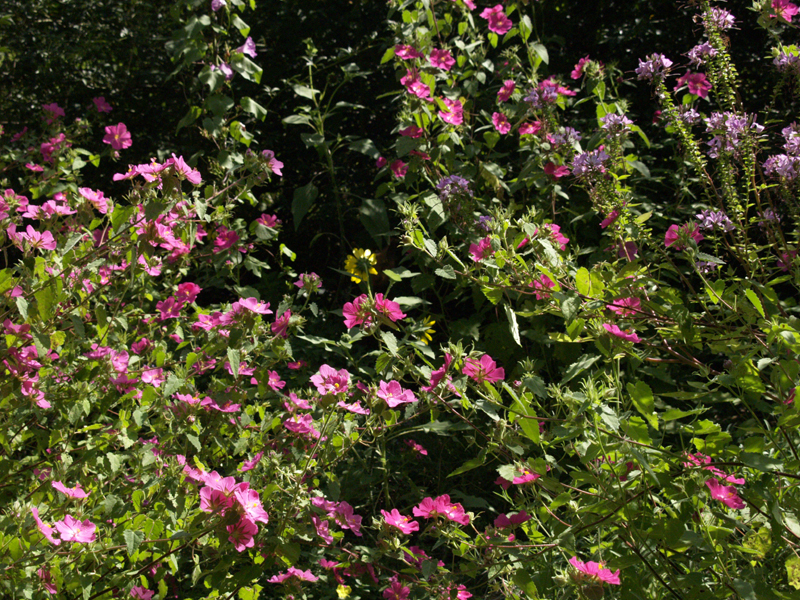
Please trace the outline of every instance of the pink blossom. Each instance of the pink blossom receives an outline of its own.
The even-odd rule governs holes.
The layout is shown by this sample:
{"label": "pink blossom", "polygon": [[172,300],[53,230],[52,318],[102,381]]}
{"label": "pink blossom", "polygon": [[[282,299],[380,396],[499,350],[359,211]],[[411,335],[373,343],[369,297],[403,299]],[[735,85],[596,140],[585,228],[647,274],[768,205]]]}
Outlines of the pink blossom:
{"label": "pink blossom", "polygon": [[483,10],[480,16],[488,21],[488,26],[489,30],[500,35],[504,35],[512,28],[513,24],[509,18],[505,14],[502,4],[498,4],[492,8],[487,8]]}
{"label": "pink blossom", "polygon": [[37,574],[40,578],[43,586],[49,593],[54,595],[58,593],[58,588],[53,582],[51,573],[49,567],[42,567],[37,570]]}
{"label": "pink blossom", "polygon": [[228,249],[235,245],[239,241],[240,237],[236,232],[225,227],[223,225],[217,229],[217,236],[214,242],[215,247],[213,252],[217,252]]}
{"label": "pink blossom", "polygon": [[371,304],[366,294],[362,294],[349,302],[345,303],[343,307],[344,324],[349,329],[359,325],[367,327],[371,325],[373,320],[373,315],[371,309]]}
{"label": "pink blossom", "polygon": [[608,307],[609,310],[620,316],[631,316],[640,311],[641,303],[639,299],[634,297],[628,297],[626,298],[621,298],[613,301]]}
{"label": "pink blossom", "polygon": [[30,224],[26,228],[26,233],[19,233],[20,237],[25,240],[30,247],[38,249],[55,250],[57,246],[57,243],[50,231],[46,231],[43,233],[37,232]]}
{"label": "pink blossom", "polygon": [[693,73],[688,71],[676,81],[676,90],[684,85],[688,88],[689,92],[702,98],[707,98],[708,92],[712,88],[712,84],[707,79],[705,74],[701,73]]}
{"label": "pink blossom", "polygon": [[432,66],[448,71],[454,66],[456,62],[449,50],[445,49],[434,49],[431,50],[429,59]]}
{"label": "pink blossom", "polygon": [[268,581],[272,583],[283,583],[288,579],[293,577],[301,580],[313,582],[317,581],[319,578],[313,575],[310,570],[303,571],[294,567],[290,567],[286,572],[271,577]]}
{"label": "pink blossom", "polygon": [[491,237],[488,236],[480,240],[478,244],[470,244],[469,251],[474,262],[479,262],[494,254],[494,251],[491,245]]}
{"label": "pink blossom", "polygon": [[394,48],[395,55],[402,60],[412,60],[424,57],[424,54],[416,49],[409,45],[396,45]]}
{"label": "pink blossom", "polygon": [[199,171],[190,167],[184,160],[182,157],[178,157],[173,153],[171,158],[166,161],[162,166],[163,168],[172,167],[175,173],[179,178],[188,180],[191,183],[195,185],[202,183],[202,177]]}
{"label": "pink blossom", "polygon": [[590,60],[589,56],[579,59],[579,62],[575,66],[570,76],[574,80],[580,79],[584,73],[585,66]]}
{"label": "pink blossom", "polygon": [[262,151],[262,155],[267,162],[269,168],[274,175],[282,176],[282,169],[285,164],[277,160],[273,151],[268,149]]}
{"label": "pink blossom", "polygon": [[384,298],[382,292],[375,295],[375,308],[379,315],[382,315],[393,322],[400,320],[406,317],[406,314],[403,314],[398,303]]}
{"label": "pink blossom", "polygon": [[443,97],[442,101],[445,105],[446,111],[438,111],[438,114],[441,119],[447,123],[454,125],[459,125],[463,123],[463,106],[460,100],[451,100]]}
{"label": "pink blossom", "polygon": [[428,454],[427,450],[422,446],[413,440],[405,440],[405,444],[411,448],[415,452],[421,455],[427,456]]}
{"label": "pink blossom", "polygon": [[357,536],[362,537],[360,530],[362,520],[361,516],[354,514],[354,510],[352,506],[344,500],[336,505],[333,511],[333,516],[338,525],[343,529],[349,529]]}
{"label": "pink blossom", "polygon": [[443,495],[434,499],[430,497],[426,498],[417,506],[413,507],[413,516],[422,517],[428,519],[440,516],[444,516],[450,520],[457,522],[463,525],[467,525],[470,521],[469,516],[465,514],[463,507],[458,503],[451,503],[449,495]]}
{"label": "pink blossom", "polygon": [[97,97],[92,99],[97,111],[103,113],[107,113],[112,111],[111,105],[107,102],[103,96]]}
{"label": "pink blossom", "polygon": [[536,121],[532,123],[524,123],[520,125],[519,130],[520,135],[532,135],[538,133],[542,126],[540,121]]}
{"label": "pink blossom", "polygon": [[409,534],[420,529],[417,521],[411,520],[411,518],[401,515],[396,508],[389,512],[382,510],[381,511],[387,525],[398,529],[405,534]]}
{"label": "pink blossom", "polygon": [[585,575],[589,580],[603,582],[615,585],[620,585],[619,575],[620,571],[613,572],[604,566],[604,564],[591,561],[585,563],[574,557],[569,560],[569,563],[581,573]]}
{"label": "pink blossom", "polygon": [[239,472],[245,472],[253,469],[259,462],[263,456],[263,451],[259,451],[252,459],[244,461],[239,468]]}
{"label": "pink blossom", "polygon": [[320,437],[320,432],[315,429],[313,423],[313,417],[309,414],[294,414],[282,423],[287,430],[316,439]]}
{"label": "pink blossom", "polygon": [[60,533],[62,541],[71,541],[79,543],[88,543],[96,540],[96,525],[92,523],[87,519],[82,522],[77,520],[70,515],[66,515],[62,520],[54,523],[54,527]]}
{"label": "pink blossom", "polygon": [[386,166],[388,162],[386,158],[382,156],[380,156],[376,161],[376,167],[377,169],[381,169]]}
{"label": "pink blossom", "polygon": [[407,600],[410,593],[410,588],[405,586],[398,580],[398,576],[396,575],[390,579],[390,586],[383,591],[383,597],[387,600]]}
{"label": "pink blossom", "polygon": [[416,402],[417,399],[411,390],[403,389],[398,382],[394,381],[386,382],[380,380],[377,397],[385,401],[390,408],[394,408],[402,404]]}
{"label": "pink blossom", "polygon": [[616,324],[603,323],[603,327],[605,328],[608,333],[626,341],[637,343],[641,341],[637,334],[632,331],[622,330]]}
{"label": "pink blossom", "polygon": [[391,163],[390,168],[393,174],[397,178],[404,178],[407,172],[408,168],[407,164],[401,160],[397,159]]}
{"label": "pink blossom", "polygon": [[399,131],[399,134],[406,137],[410,137],[414,139],[420,138],[423,135],[424,131],[422,128],[414,126],[409,126]]}
{"label": "pink blossom", "polygon": [[426,387],[421,387],[425,391],[432,392],[441,382],[445,377],[447,371],[452,362],[452,356],[448,353],[446,353],[444,363],[439,369],[435,370],[431,373],[430,385]]}
{"label": "pink blossom", "polygon": [[516,85],[514,80],[505,80],[501,88],[498,92],[497,97],[498,102],[506,102],[510,99],[512,94],[515,89]]}
{"label": "pink blossom", "polygon": [[288,338],[288,330],[289,324],[292,314],[290,310],[287,310],[276,318],[275,322],[271,326],[271,330],[274,336],[286,339]]}
{"label": "pink blossom", "polygon": [[155,591],[147,589],[141,586],[134,586],[130,592],[130,596],[135,599],[140,600],[152,600],[154,596]]}
{"label": "pink blossom", "polygon": [[669,227],[665,235],[665,247],[672,247],[676,250],[682,250],[686,247],[684,242],[688,241],[689,238],[693,239],[696,243],[700,243],[705,237],[700,233],[696,223],[691,222],[679,226],[674,224]]}
{"label": "pink blossom", "polygon": [[242,53],[254,58],[257,56],[256,47],[252,37],[248,36],[245,41],[243,45],[233,51]]}
{"label": "pink blossom", "polygon": [[45,111],[51,113],[47,121],[49,123],[53,123],[57,118],[65,116],[65,111],[55,103],[44,105],[42,107]]}
{"label": "pink blossom", "polygon": [[600,227],[604,229],[616,221],[620,214],[618,210],[615,209],[610,212],[607,217],[600,222]]}
{"label": "pink blossom", "polygon": [[[777,15],[783,19],[788,22],[792,22],[793,16],[797,15],[800,10],[797,6],[788,0],[772,0],[771,4],[771,8],[776,11]],[[774,18],[776,15],[769,15]]]}
{"label": "pink blossom", "polygon": [[401,84],[405,87],[408,93],[412,94],[425,101],[430,102],[432,101],[430,87],[421,81],[419,75],[415,70],[407,69],[406,75],[400,79]]}
{"label": "pink blossom", "polygon": [[468,358],[465,360],[465,364],[461,372],[470,377],[477,383],[487,382],[492,383],[503,380],[505,376],[504,368],[497,366],[495,362],[488,354],[484,354],[479,360]]}
{"label": "pink blossom", "polygon": [[232,543],[238,552],[242,552],[246,549],[254,546],[253,536],[257,535],[258,531],[258,527],[250,519],[243,517],[237,523],[226,526],[226,529],[229,534],[228,540]]}
{"label": "pink blossom", "polygon": [[141,378],[144,383],[148,383],[152,385],[157,388],[164,382],[166,378],[163,374],[163,368],[150,368],[142,371]]}
{"label": "pink blossom", "polygon": [[103,138],[103,143],[110,144],[114,150],[120,150],[128,148],[132,145],[132,137],[126,126],[122,122],[115,126],[106,126],[105,129],[106,134]]}
{"label": "pink blossom", "polygon": [[746,505],[744,501],[739,497],[735,487],[731,486],[724,486],[715,478],[711,478],[704,483],[709,489],[713,498],[722,502],[730,508],[737,509],[745,508]]}
{"label": "pink blossom", "polygon": [[509,516],[504,514],[497,517],[493,523],[495,527],[501,529],[524,523],[532,518],[525,510],[521,510],[519,513]]}
{"label": "pink blossom", "polygon": [[217,513],[221,515],[225,514],[227,510],[233,507],[233,499],[228,496],[220,490],[207,485],[200,490],[200,510],[204,512]]}
{"label": "pink blossom", "polygon": [[511,483],[515,485],[519,485],[533,481],[534,481],[542,476],[529,469],[525,468],[522,473],[513,479]]}
{"label": "pink blossom", "polygon": [[74,498],[85,498],[89,496],[89,493],[82,489],[81,485],[77,484],[74,488],[69,488],[64,485],[61,481],[55,481],[51,484],[53,488],[69,497]]}
{"label": "pink blossom", "polygon": [[54,527],[43,523],[39,516],[38,508],[32,505],[31,512],[39,530],[49,542],[55,545],[59,545],[63,541],[53,536]]}
{"label": "pink blossom", "polygon": [[510,132],[511,126],[507,118],[503,113],[495,112],[492,116],[492,121],[495,128],[498,132],[502,134],[506,134]]}
{"label": "pink blossom", "polygon": [[570,170],[565,166],[561,165],[557,165],[552,162],[547,162],[544,166],[543,170],[545,174],[554,179],[558,179],[562,177],[566,176],[570,174]]}

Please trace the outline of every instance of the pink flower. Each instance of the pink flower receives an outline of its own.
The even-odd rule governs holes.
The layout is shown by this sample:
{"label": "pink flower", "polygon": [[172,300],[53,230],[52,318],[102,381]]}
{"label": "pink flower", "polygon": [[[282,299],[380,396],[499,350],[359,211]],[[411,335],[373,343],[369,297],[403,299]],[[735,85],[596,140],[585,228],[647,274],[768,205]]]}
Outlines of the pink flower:
{"label": "pink flower", "polygon": [[243,45],[239,47],[234,50],[236,52],[240,52],[249,56],[254,59],[257,55],[255,43],[252,38],[253,37],[248,36],[245,41]]}
{"label": "pink flower", "polygon": [[719,500],[730,508],[737,509],[741,509],[746,506],[745,502],[739,497],[736,489],[732,486],[724,486],[715,478],[711,478],[704,483],[710,490],[712,498]]}
{"label": "pink flower", "polygon": [[407,164],[401,160],[397,159],[391,163],[390,168],[394,176],[399,179],[404,178],[407,172],[408,168]]}
{"label": "pink flower", "polygon": [[510,19],[506,16],[502,5],[499,4],[492,8],[487,8],[483,10],[480,16],[488,21],[488,26],[489,30],[499,35],[503,35],[509,31],[513,25]]}
{"label": "pink flower", "polygon": [[126,149],[132,145],[132,138],[130,133],[122,122],[115,126],[106,126],[105,129],[106,134],[103,138],[103,142],[111,145],[113,149],[118,150]]}
{"label": "pink flower", "polygon": [[164,382],[166,378],[163,374],[163,368],[152,368],[150,369],[146,369],[142,371],[141,379],[144,383],[148,383],[152,385],[157,388]]}
{"label": "pink flower", "polygon": [[344,369],[338,371],[324,363],[320,368],[318,373],[311,377],[310,381],[316,386],[317,390],[321,395],[330,394],[346,393],[348,391],[350,382],[350,375],[348,371]]}
{"label": "pink flower", "polygon": [[438,114],[441,119],[447,123],[454,125],[459,125],[463,123],[463,106],[460,100],[451,100],[443,97],[442,101],[445,105],[447,111],[438,111]]}
{"label": "pink flower", "polygon": [[495,362],[488,354],[484,354],[479,360],[468,358],[465,360],[465,364],[461,372],[471,378],[479,384],[485,381],[491,383],[503,380],[505,376],[504,368],[497,366]]}
{"label": "pink flower", "polygon": [[242,517],[237,523],[227,526],[226,529],[230,535],[228,539],[234,546],[238,552],[242,552],[247,548],[255,546],[253,538],[258,532],[258,527],[250,519]]}
{"label": "pink flower", "polygon": [[206,484],[200,491],[200,510],[204,512],[215,513],[222,515],[229,509],[233,507],[233,499],[228,496],[220,490]]}
{"label": "pink flower", "polygon": [[603,323],[603,327],[605,328],[608,333],[626,341],[637,343],[641,341],[635,332],[620,329],[617,325],[613,324]]}
{"label": "pink flower", "polygon": [[230,230],[223,226],[220,226],[217,231],[217,236],[214,242],[214,253],[231,248],[238,242],[240,238],[236,231]]}
{"label": "pink flower", "polygon": [[105,113],[111,112],[112,108],[110,104],[106,101],[104,97],[100,96],[102,97],[97,97],[92,100],[98,112]]}
{"label": "pink flower", "polygon": [[406,90],[410,93],[425,101],[430,102],[432,101],[430,87],[421,81],[417,72],[411,69],[407,69],[406,75],[400,79],[401,84],[405,86]]}
{"label": "pink flower", "polygon": [[241,467],[238,468],[239,472],[245,472],[253,469],[259,462],[263,456],[263,451],[258,452],[252,459],[244,461]]}
{"label": "pink flower", "polygon": [[252,489],[241,490],[237,489],[234,493],[234,499],[238,502],[246,517],[254,523],[261,522],[267,524],[269,521],[268,513],[264,510],[258,492]]}
{"label": "pink flower", "polygon": [[416,49],[409,45],[396,45],[394,49],[396,56],[402,60],[412,60],[424,57],[424,54]]}
{"label": "pink flower", "polygon": [[55,535],[53,533],[54,528],[51,526],[46,524],[40,519],[38,509],[36,506],[31,507],[31,512],[33,516],[39,530],[49,542],[55,545],[59,545],[63,541],[53,536]]}
{"label": "pink flower", "polygon": [[427,450],[422,446],[413,440],[405,440],[405,444],[411,448],[415,452],[421,455],[427,456],[428,454]]}
{"label": "pink flower", "polygon": [[162,166],[163,168],[172,167],[177,176],[182,179],[184,178],[194,185],[199,185],[202,181],[202,177],[199,171],[190,167],[184,160],[182,157],[177,156],[173,153],[171,158],[166,161]]}
{"label": "pink flower", "polygon": [[503,84],[497,95],[497,100],[500,102],[505,102],[510,99],[512,94],[515,89],[515,80],[506,80]]}
{"label": "pink flower", "polygon": [[79,543],[88,543],[96,540],[95,529],[96,531],[96,525],[92,523],[87,519],[82,522],[77,520],[70,515],[66,515],[63,520],[54,523],[54,527],[60,533],[62,541],[71,541]]}
{"label": "pink flower", "polygon": [[30,224],[26,228],[26,233],[19,233],[20,237],[25,240],[30,247],[38,249],[55,250],[57,246],[57,243],[50,231],[46,231],[43,233],[37,232]]}
{"label": "pink flower", "polygon": [[628,316],[635,315],[640,309],[641,303],[638,298],[630,297],[615,300],[607,306],[609,310],[620,316]]}
{"label": "pink flower", "polygon": [[344,323],[347,328],[350,329],[358,325],[362,325],[366,327],[372,324],[373,316],[368,296],[366,294],[362,294],[350,302],[345,303],[342,310],[344,318]]}
{"label": "pink flower", "polygon": [[554,162],[549,162],[544,165],[544,173],[550,177],[554,179],[558,179],[565,176],[569,175],[570,171],[567,167],[562,165],[558,166]]}
{"label": "pink flower", "polygon": [[319,578],[313,575],[310,570],[303,571],[291,566],[287,571],[287,572],[276,575],[267,580],[272,583],[283,583],[288,579],[293,577],[301,580],[313,582],[317,581]]}
{"label": "pink flower", "polygon": [[[777,15],[788,22],[791,22],[793,17],[800,11],[796,5],[787,0],[772,0],[771,5],[772,9],[776,11]],[[776,15],[769,15],[774,18]]]}
{"label": "pink flower", "polygon": [[587,579],[617,585],[621,584],[619,577],[620,570],[613,572],[604,566],[604,564],[591,561],[585,563],[574,557],[569,560],[569,563],[581,573],[585,575]]}
{"label": "pink flower", "polygon": [[284,339],[288,339],[288,327],[292,314],[290,310],[287,310],[279,316],[271,326],[271,331],[276,337],[280,337]]}
{"label": "pink flower", "polygon": [[712,87],[712,85],[707,79],[705,74],[699,73],[692,73],[690,70],[676,81],[676,90],[684,85],[686,85],[690,93],[703,98],[707,98],[708,92]]}
{"label": "pink flower", "polygon": [[399,134],[406,137],[410,137],[414,139],[420,138],[423,135],[424,131],[422,128],[414,126],[409,126],[399,131]]}
{"label": "pink flower", "polygon": [[384,157],[380,156],[376,161],[376,169],[380,169],[386,166],[388,163],[387,159]]}
{"label": "pink flower", "polygon": [[418,400],[411,391],[402,388],[398,382],[394,381],[388,382],[380,381],[379,386],[379,390],[376,395],[379,398],[385,401],[390,408],[394,408],[402,404],[415,402]]}
{"label": "pink flower", "polygon": [[52,123],[56,118],[65,116],[64,110],[55,103],[50,104],[42,106],[43,110],[50,113],[50,116],[47,123]]}
{"label": "pink flower", "polygon": [[588,55],[586,57],[579,59],[579,62],[575,66],[570,76],[574,80],[580,79],[582,77],[586,63],[588,63],[590,59]]}
{"label": "pink flower", "polygon": [[445,49],[432,49],[430,55],[429,59],[432,66],[448,71],[454,66],[456,62],[449,50]]}
{"label": "pink flower", "polygon": [[51,573],[48,567],[42,567],[37,570],[37,574],[40,578],[43,586],[49,593],[54,595],[58,593],[57,586],[53,582]]}
{"label": "pink flower", "polygon": [[522,510],[518,513],[510,516],[504,515],[498,516],[493,523],[495,527],[501,529],[524,523],[533,518],[524,510]]}
{"label": "pink flower", "polygon": [[406,314],[403,314],[398,303],[384,298],[382,292],[375,295],[375,308],[379,315],[382,315],[393,322],[400,320],[406,317]]}
{"label": "pink flower", "polygon": [[540,130],[542,125],[540,121],[536,121],[532,123],[523,123],[519,128],[519,135],[534,135]]}
{"label": "pink flower", "polygon": [[446,353],[443,365],[439,369],[432,371],[431,376],[430,385],[426,387],[421,387],[425,391],[432,392],[441,382],[445,377],[447,371],[452,362],[452,356],[448,353]]}
{"label": "pink flower", "polygon": [[398,580],[398,576],[396,575],[391,578],[389,587],[383,591],[383,597],[387,600],[407,600],[411,589],[405,586]]}
{"label": "pink flower", "polygon": [[65,486],[61,481],[55,481],[51,484],[54,489],[72,498],[85,498],[89,496],[89,493],[85,492],[82,488],[80,484],[78,484],[73,488],[69,488]]}
{"label": "pink flower", "polygon": [[140,600],[150,600],[154,597],[155,591],[147,589],[141,586],[134,586],[130,592],[130,596],[135,599]]}
{"label": "pink flower", "polygon": [[700,233],[696,223],[690,222],[680,226],[676,225],[671,225],[668,229],[665,235],[665,247],[673,246],[675,250],[682,250],[686,247],[685,243],[691,238],[697,243],[701,242],[705,237]]}
{"label": "pink flower", "polygon": [[396,508],[389,512],[382,510],[381,511],[387,525],[398,529],[406,535],[419,530],[419,523],[408,517],[402,516]]}
{"label": "pink flower", "polygon": [[413,515],[428,519],[443,516],[452,521],[465,525],[469,524],[470,521],[469,516],[465,513],[462,505],[458,503],[451,503],[449,495],[443,495],[434,499],[429,497],[424,499],[419,505],[413,508]]}
{"label": "pink flower", "polygon": [[268,166],[273,174],[280,176],[282,176],[282,169],[285,164],[276,159],[274,151],[270,150],[263,150],[261,153],[263,158],[268,162]]}
{"label": "pink flower", "polygon": [[522,474],[516,477],[512,480],[512,484],[519,485],[533,481],[534,481],[542,476],[526,468],[522,470]]}
{"label": "pink flower", "polygon": [[620,214],[618,210],[615,209],[610,212],[606,218],[602,220],[600,224],[601,228],[605,229],[616,221]]}
{"label": "pink flower", "polygon": [[494,252],[491,245],[491,240],[490,236],[488,236],[480,240],[478,244],[470,244],[469,251],[474,262],[479,262],[491,256]]}
{"label": "pink flower", "polygon": [[498,132],[502,134],[506,134],[510,132],[511,126],[507,118],[503,113],[495,112],[492,116],[492,121],[495,128]]}

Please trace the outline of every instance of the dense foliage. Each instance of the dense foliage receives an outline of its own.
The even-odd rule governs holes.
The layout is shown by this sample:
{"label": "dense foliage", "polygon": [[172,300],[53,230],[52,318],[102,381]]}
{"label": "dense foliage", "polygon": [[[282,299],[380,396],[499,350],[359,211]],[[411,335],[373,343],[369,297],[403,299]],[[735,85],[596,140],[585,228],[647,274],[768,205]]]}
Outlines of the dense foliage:
{"label": "dense foliage", "polygon": [[[798,352],[800,127],[793,121],[800,74],[800,51],[788,41],[799,8],[787,0],[758,0],[749,6],[603,1],[603,27],[590,35],[591,18],[568,1],[477,4],[471,0],[394,0],[388,3],[278,2],[266,9],[253,0],[63,4],[41,0],[0,15],[2,31],[26,22],[26,37],[4,42],[0,57],[20,78],[0,99],[7,115],[0,152],[0,240],[3,245],[0,431],[2,595],[11,598],[534,598],[797,598],[800,587]],[[154,83],[129,94],[126,61]],[[87,44],[36,27],[42,18],[66,27]],[[150,40],[129,57],[117,34]],[[30,75],[40,61],[51,82]]]}

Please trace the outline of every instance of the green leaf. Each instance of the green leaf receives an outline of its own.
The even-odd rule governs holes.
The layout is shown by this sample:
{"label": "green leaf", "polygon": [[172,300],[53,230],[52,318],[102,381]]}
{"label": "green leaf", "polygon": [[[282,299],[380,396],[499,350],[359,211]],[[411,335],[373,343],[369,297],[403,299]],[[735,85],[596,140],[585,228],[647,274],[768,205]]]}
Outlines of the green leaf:
{"label": "green leaf", "polygon": [[397,356],[397,349],[398,351],[397,341],[396,337],[390,332],[386,331],[381,331],[381,337],[390,353],[394,356]]}
{"label": "green leaf", "polygon": [[391,229],[389,221],[388,212],[385,204],[382,199],[365,198],[359,208],[359,219],[366,229],[378,245],[384,245],[387,236]]}
{"label": "green leaf", "polygon": [[763,319],[765,317],[765,313],[762,304],[760,300],[754,291],[750,289],[746,289],[745,294],[750,302],[756,309]]}
{"label": "green leaf", "polygon": [[796,589],[800,590],[800,557],[796,556],[792,556],[786,560],[785,567],[787,571],[788,583]]}
{"label": "green leaf", "polygon": [[588,270],[582,267],[577,270],[575,278],[576,286],[578,293],[584,296],[591,296],[592,287],[591,284],[591,277]]}
{"label": "green leaf", "polygon": [[521,342],[519,328],[515,311],[507,304],[503,304],[504,311],[509,323],[509,329],[513,339],[518,346],[521,346]]}
{"label": "green leaf", "polygon": [[298,84],[292,86],[295,93],[300,96],[310,99],[313,99],[315,95],[319,93],[319,90]]}
{"label": "green leaf", "polygon": [[261,78],[263,71],[259,66],[251,61],[242,54],[240,53],[236,53],[231,63],[232,68],[248,80],[256,83],[260,83]]}
{"label": "green leaf", "polygon": [[474,469],[481,466],[485,463],[486,457],[486,450],[483,450],[477,457],[470,459],[466,461],[459,467],[450,473],[447,477],[452,477]]}
{"label": "green leaf", "polygon": [[131,496],[131,501],[136,512],[141,512],[141,504],[144,497],[144,492],[141,490],[135,490]]}
{"label": "green leaf", "polygon": [[392,46],[386,50],[381,59],[380,64],[384,64],[392,59],[395,55],[394,47]]}
{"label": "green leaf", "polygon": [[267,114],[267,110],[262,106],[249,97],[243,97],[240,102],[243,110],[257,118],[258,120],[263,121]]}
{"label": "green leaf", "polygon": [[[205,66],[198,75],[198,79],[209,87],[209,91],[213,93],[225,82],[225,74],[219,69],[213,69],[209,66]],[[180,122],[178,129],[181,128]],[[190,115],[192,112],[190,109]]]}
{"label": "green leaf", "polygon": [[739,460],[747,466],[763,472],[766,472],[783,469],[783,462],[777,459],[761,454],[742,452],[739,455]]}
{"label": "green leaf", "polygon": [[637,381],[635,385],[631,383],[626,384],[627,390],[631,397],[634,405],[637,410],[647,421],[651,427],[658,430],[658,419],[654,411],[654,397],[651,388],[645,383],[641,381]]}
{"label": "green leaf", "polygon": [[129,556],[132,556],[138,549],[145,537],[144,533],[140,531],[134,531],[129,529],[123,532],[123,536],[125,540]]}
{"label": "green leaf", "polygon": [[38,291],[34,295],[37,301],[38,311],[43,322],[47,322],[52,316],[55,303],[55,299],[52,287],[53,286],[49,284]]}
{"label": "green leaf", "polygon": [[295,189],[292,204],[292,212],[295,224],[295,229],[297,230],[302,220],[308,212],[318,196],[318,189],[311,181],[305,186]]}
{"label": "green leaf", "polygon": [[188,433],[186,435],[187,440],[193,445],[197,452],[200,452],[202,448],[198,437],[192,434]]}
{"label": "green leaf", "polygon": [[355,141],[349,144],[348,148],[365,155],[373,159],[376,159],[380,157],[380,152],[371,139],[364,138]]}
{"label": "green leaf", "polygon": [[589,368],[602,357],[596,356],[591,356],[584,354],[566,370],[561,382],[562,385],[570,381],[578,375],[589,369]]}
{"label": "green leaf", "polygon": [[753,586],[748,582],[738,579],[732,580],[732,585],[742,600],[758,600],[755,593]]}
{"label": "green leaf", "polygon": [[444,266],[435,270],[434,272],[436,275],[445,279],[456,279],[456,275],[454,270],[451,265],[444,265]]}
{"label": "green leaf", "polygon": [[237,28],[242,36],[246,38],[249,34],[251,29],[249,25],[242,20],[238,15],[234,14],[232,21],[232,25]]}
{"label": "green leaf", "polygon": [[233,99],[228,96],[221,94],[216,94],[207,98],[204,107],[217,117],[221,117],[229,110],[234,107],[235,104]]}
{"label": "green leaf", "polygon": [[234,378],[238,378],[239,369],[240,365],[240,350],[229,347],[226,350],[229,361]]}
{"label": "green leaf", "polygon": [[529,45],[532,50],[538,55],[545,64],[549,64],[549,57],[548,52],[545,46],[538,42],[534,42]]}

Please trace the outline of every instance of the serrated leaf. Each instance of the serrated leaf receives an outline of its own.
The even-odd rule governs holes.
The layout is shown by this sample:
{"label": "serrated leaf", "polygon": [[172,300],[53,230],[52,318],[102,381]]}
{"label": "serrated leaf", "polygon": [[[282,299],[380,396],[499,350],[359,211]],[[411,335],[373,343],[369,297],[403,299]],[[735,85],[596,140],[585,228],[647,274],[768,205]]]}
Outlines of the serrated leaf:
{"label": "serrated leaf", "polygon": [[472,470],[481,466],[485,463],[486,457],[486,452],[484,449],[477,457],[470,459],[466,461],[459,467],[450,473],[447,477],[452,477],[463,473]]}
{"label": "serrated leaf", "polygon": [[596,362],[601,358],[598,356],[591,356],[584,354],[568,368],[563,377],[561,383],[562,385],[570,381],[579,374],[587,370]]}
{"label": "serrated leaf", "polygon": [[649,425],[655,429],[658,429],[658,419],[654,411],[654,397],[651,388],[645,383],[641,381],[637,381],[635,385],[629,382],[626,387],[636,409],[647,421]]}
{"label": "serrated leaf", "polygon": [[398,351],[397,341],[396,337],[390,332],[386,331],[381,331],[381,337],[390,353],[394,356],[397,356],[397,349]]}
{"label": "serrated leaf", "polygon": [[444,266],[435,270],[436,275],[445,279],[456,279],[456,275],[452,266],[450,265],[444,265]]}
{"label": "serrated leaf", "polygon": [[145,537],[143,532],[131,530],[130,529],[123,532],[123,536],[126,543],[128,555],[132,556],[138,549]]}
{"label": "serrated leaf", "polygon": [[755,308],[761,316],[763,318],[765,318],[765,313],[762,304],[760,300],[754,291],[750,289],[746,289],[745,294],[750,302]]}

